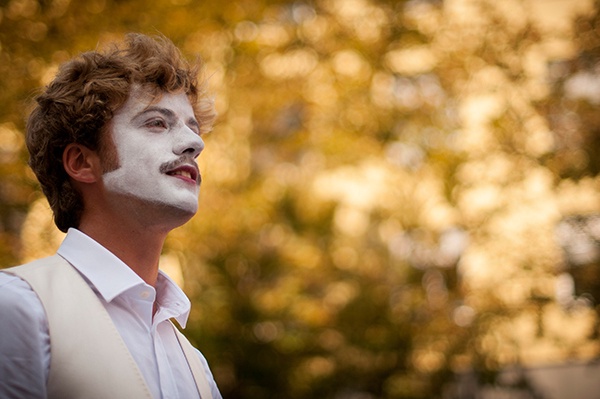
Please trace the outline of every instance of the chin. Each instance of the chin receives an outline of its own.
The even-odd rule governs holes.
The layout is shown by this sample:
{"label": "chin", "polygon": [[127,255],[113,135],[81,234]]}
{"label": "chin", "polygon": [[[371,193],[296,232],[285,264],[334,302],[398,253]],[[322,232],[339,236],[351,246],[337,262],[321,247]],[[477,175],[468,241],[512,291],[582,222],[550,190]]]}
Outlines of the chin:
{"label": "chin", "polygon": [[198,207],[198,203],[192,204],[179,204],[171,208],[170,212],[174,217],[178,217],[184,219],[184,223],[193,217],[197,213]]}
{"label": "chin", "polygon": [[198,201],[196,200],[193,202],[180,204],[179,207],[181,211],[190,215],[190,217],[194,216],[197,213],[198,209]]}
{"label": "chin", "polygon": [[[161,225],[170,230],[180,226],[189,221],[196,213],[198,209],[198,202],[186,202],[170,203],[164,203],[154,202],[150,209],[154,209],[148,213],[149,223]],[[149,221],[153,219],[153,223]]]}
{"label": "chin", "polygon": [[159,219],[157,217],[156,224],[161,226],[167,232],[182,226],[188,222],[195,214],[194,212],[185,211],[180,209],[176,212],[170,212],[170,214],[163,213]]}

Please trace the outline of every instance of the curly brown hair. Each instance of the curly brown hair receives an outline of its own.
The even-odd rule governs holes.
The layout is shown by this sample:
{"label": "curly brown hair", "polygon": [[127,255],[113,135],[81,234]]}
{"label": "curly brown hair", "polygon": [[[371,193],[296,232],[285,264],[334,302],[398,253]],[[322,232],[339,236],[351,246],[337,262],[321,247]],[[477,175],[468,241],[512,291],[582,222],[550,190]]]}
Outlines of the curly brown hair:
{"label": "curly brown hair", "polygon": [[203,65],[199,59],[193,64],[188,63],[170,40],[163,36],[152,37],[133,33],[126,36],[123,46],[114,45],[105,52],[86,52],[62,65],[54,79],[36,99],[36,106],[31,113],[27,124],[26,143],[30,155],[29,164],[36,175],[53,212],[55,225],[64,233],[71,227],[78,227],[84,207],[82,196],[72,185],[62,163],[63,152],[68,144],[77,143],[99,152],[102,158],[110,157],[110,150],[101,138],[116,111],[125,103],[133,87],[141,87],[158,99],[162,93],[182,91],[187,94],[201,127],[201,133],[210,131],[216,115],[213,103],[206,93],[206,81],[197,79]]}

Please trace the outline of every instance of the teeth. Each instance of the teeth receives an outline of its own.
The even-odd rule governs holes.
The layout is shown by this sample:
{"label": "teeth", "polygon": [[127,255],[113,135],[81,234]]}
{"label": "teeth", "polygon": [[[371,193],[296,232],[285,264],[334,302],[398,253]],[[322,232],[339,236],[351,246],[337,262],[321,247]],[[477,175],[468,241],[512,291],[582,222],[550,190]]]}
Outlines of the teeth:
{"label": "teeth", "polygon": [[172,174],[175,175],[180,175],[184,177],[190,178],[191,180],[191,173],[186,171],[176,171]]}

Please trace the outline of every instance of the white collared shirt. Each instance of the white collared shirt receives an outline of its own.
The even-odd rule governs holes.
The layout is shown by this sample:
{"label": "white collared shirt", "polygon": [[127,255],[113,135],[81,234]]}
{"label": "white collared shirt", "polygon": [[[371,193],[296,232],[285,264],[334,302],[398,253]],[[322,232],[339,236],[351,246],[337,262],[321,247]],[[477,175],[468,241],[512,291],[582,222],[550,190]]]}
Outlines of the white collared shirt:
{"label": "white collared shirt", "polygon": [[[57,253],[75,267],[86,280],[103,304],[137,364],[154,398],[197,398],[198,394],[192,374],[168,319],[174,318],[184,328],[190,311],[190,301],[179,287],[163,272],[159,272],[155,288],[147,284],[134,272],[113,254],[85,234],[75,229],[70,229]],[[46,316],[40,301],[26,282],[12,275],[0,272],[0,398],[46,398],[46,385],[50,361],[50,343]],[[215,399],[221,397],[205,359],[198,350],[198,355],[203,365]],[[153,304],[156,299],[157,310],[153,318]]]}

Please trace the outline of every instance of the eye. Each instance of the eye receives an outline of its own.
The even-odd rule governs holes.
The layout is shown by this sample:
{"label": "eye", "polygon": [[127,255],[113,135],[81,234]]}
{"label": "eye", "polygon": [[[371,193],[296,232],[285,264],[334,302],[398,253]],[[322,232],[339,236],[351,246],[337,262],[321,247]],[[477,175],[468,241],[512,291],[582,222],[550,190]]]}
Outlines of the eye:
{"label": "eye", "polygon": [[145,123],[145,126],[151,129],[166,129],[168,126],[166,122],[162,119],[151,119]]}

